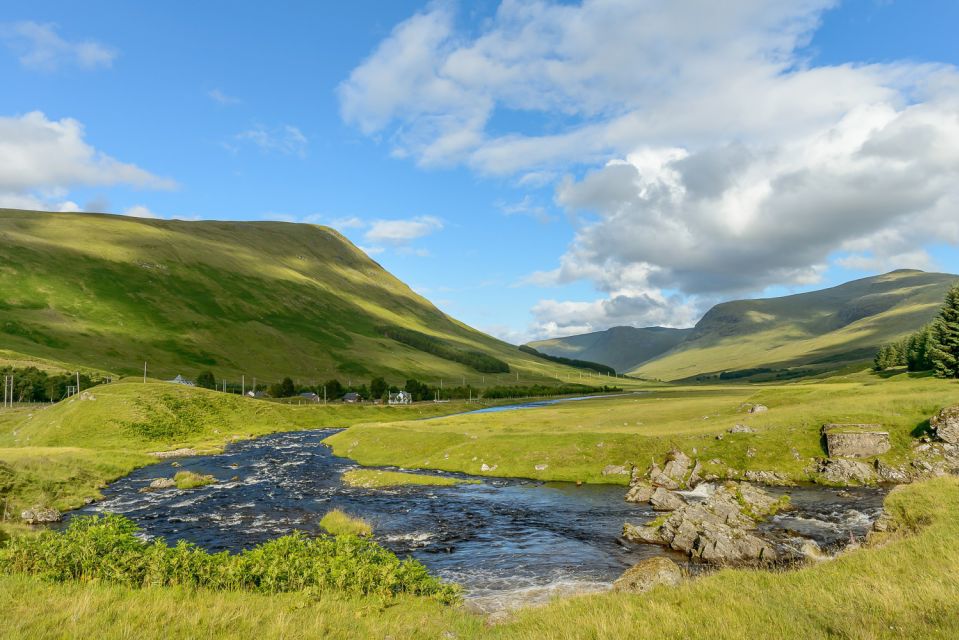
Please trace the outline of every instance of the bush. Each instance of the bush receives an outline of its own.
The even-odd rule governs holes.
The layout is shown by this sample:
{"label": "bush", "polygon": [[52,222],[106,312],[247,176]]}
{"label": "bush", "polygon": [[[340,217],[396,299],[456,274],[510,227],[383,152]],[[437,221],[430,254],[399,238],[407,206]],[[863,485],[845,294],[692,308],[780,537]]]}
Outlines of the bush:
{"label": "bush", "polygon": [[134,523],[119,515],[75,517],[63,532],[45,531],[35,536],[20,536],[12,539],[0,560],[0,567],[6,571],[38,575],[56,582],[97,580],[137,588],[149,586],[182,586],[228,591],[248,591],[271,594],[312,589],[334,590],[356,595],[394,596],[401,593],[431,597],[445,603],[459,601],[459,588],[431,576],[422,564],[412,559],[402,560],[373,541],[352,535],[308,537],[298,532],[236,554],[225,552],[212,554],[184,540],[171,547],[161,540],[146,543],[138,537],[139,529]]}
{"label": "bush", "polygon": [[196,386],[207,389],[215,389],[217,386],[214,374],[208,370],[200,373],[197,377],[195,382]]}

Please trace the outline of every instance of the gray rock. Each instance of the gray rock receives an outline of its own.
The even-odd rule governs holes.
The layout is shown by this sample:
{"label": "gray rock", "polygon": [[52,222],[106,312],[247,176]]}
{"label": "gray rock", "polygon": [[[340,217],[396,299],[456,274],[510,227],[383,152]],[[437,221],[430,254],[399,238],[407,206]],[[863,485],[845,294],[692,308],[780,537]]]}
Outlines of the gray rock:
{"label": "gray rock", "polygon": [[931,425],[937,438],[942,441],[952,444],[959,444],[959,405],[955,405],[950,407],[943,409],[930,420]]}
{"label": "gray rock", "polygon": [[727,431],[732,434],[745,433],[754,433],[755,430],[746,425],[741,424],[737,424],[732,427]]}
{"label": "gray rock", "polygon": [[871,466],[865,463],[846,459],[831,459],[820,461],[817,471],[820,479],[832,484],[871,484],[876,482],[878,477]]}
{"label": "gray rock", "polygon": [[755,448],[751,447],[749,447],[746,452],[747,457],[751,457],[749,458],[755,457],[755,456],[757,452]]}
{"label": "gray rock", "polygon": [[548,464],[538,464],[533,468],[537,471],[543,471],[547,469],[548,468]]}
{"label": "gray rock", "polygon": [[895,467],[885,464],[876,459],[874,466],[877,475],[882,482],[896,483],[899,484],[908,483],[912,480],[908,473],[900,468]]}
{"label": "gray rock", "polygon": [[491,466],[485,463],[484,462],[481,466],[480,471],[484,472],[488,472],[496,470],[497,466],[498,465],[493,465]]}
{"label": "gray rock", "polygon": [[661,470],[658,465],[654,463],[650,468],[648,473],[649,481],[655,486],[665,487],[666,489],[675,490],[680,488],[680,484]]}
{"label": "gray rock", "polygon": [[34,507],[21,513],[21,520],[26,524],[32,525],[41,524],[47,524],[61,521],[61,513],[56,509],[48,507]]}
{"label": "gray rock", "polygon": [[662,487],[658,487],[654,491],[649,500],[655,510],[660,511],[674,511],[686,505],[686,501],[679,495]]}
{"label": "gray rock", "polygon": [[791,486],[795,484],[787,475],[779,472],[758,470],[759,471],[751,470],[745,472],[745,479],[748,481],[773,486]]}
{"label": "gray rock", "polygon": [[632,486],[627,493],[625,498],[627,502],[638,503],[650,502],[655,489],[648,481],[639,481]]}
{"label": "gray rock", "polygon": [[198,450],[191,448],[181,448],[176,450],[155,452],[150,453],[149,455],[162,459],[194,456],[201,455]]}
{"label": "gray rock", "polygon": [[151,481],[149,485],[144,489],[147,491],[168,489],[176,486],[175,480],[171,478],[158,478]]}
{"label": "gray rock", "polygon": [[766,406],[761,404],[757,404],[749,407],[748,413],[753,414],[763,413],[768,411],[770,409]]}
{"label": "gray rock", "polygon": [[663,470],[664,474],[682,485],[686,478],[692,463],[691,459],[681,451],[677,450],[673,450],[668,454],[666,464]]}
{"label": "gray rock", "polygon": [[683,581],[683,575],[681,568],[674,562],[664,557],[651,557],[643,560],[624,572],[613,584],[613,591],[632,593],[644,593],[660,585],[677,586]]}
{"label": "gray rock", "polygon": [[825,424],[822,429],[822,433],[826,440],[827,449],[829,457],[871,457],[881,455],[889,451],[891,446],[888,431],[881,431],[881,425],[871,424]]}
{"label": "gray rock", "polygon": [[625,475],[629,473],[627,469],[624,465],[607,465],[602,471],[602,476],[619,475]]}
{"label": "gray rock", "polygon": [[660,535],[660,527],[648,526],[637,526],[626,522],[623,529],[623,537],[632,542],[654,544],[662,545],[666,544]]}

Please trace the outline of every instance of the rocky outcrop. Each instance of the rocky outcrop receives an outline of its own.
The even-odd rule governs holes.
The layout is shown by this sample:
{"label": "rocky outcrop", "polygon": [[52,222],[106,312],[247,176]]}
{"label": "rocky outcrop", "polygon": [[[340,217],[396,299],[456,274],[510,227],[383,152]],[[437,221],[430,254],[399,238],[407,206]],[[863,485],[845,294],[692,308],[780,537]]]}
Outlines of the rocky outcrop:
{"label": "rocky outcrop", "polygon": [[602,476],[619,475],[626,475],[628,472],[626,466],[622,465],[607,465],[602,471]]}
{"label": "rocky outcrop", "polygon": [[861,485],[872,484],[878,481],[878,476],[872,466],[862,462],[846,459],[826,459],[818,462],[813,474],[817,482],[828,484],[843,485],[856,484]]}
{"label": "rocky outcrop", "polygon": [[660,585],[677,586],[683,581],[683,575],[681,568],[674,562],[664,557],[653,557],[641,561],[623,573],[613,584],[613,591],[632,593],[644,593]]}
{"label": "rocky outcrop", "polygon": [[795,484],[787,474],[774,471],[754,470],[750,470],[745,472],[744,476],[747,481],[773,486],[793,486]]}
{"label": "rocky outcrop", "polygon": [[148,486],[140,490],[142,492],[157,491],[176,487],[176,481],[172,478],[158,478],[153,480],[152,480]]}
{"label": "rocky outcrop", "polygon": [[627,540],[665,545],[701,560],[716,564],[766,563],[776,560],[777,554],[773,546],[753,533],[758,521],[776,512],[783,504],[780,500],[747,483],[730,482],[719,488],[703,502],[682,505],[665,518],[647,526],[625,525],[623,535]]}
{"label": "rocky outcrop", "polygon": [[944,409],[931,418],[930,423],[937,438],[944,442],[955,445],[959,445],[959,405],[955,405]]}
{"label": "rocky outcrop", "polygon": [[891,445],[888,431],[881,431],[881,425],[871,424],[827,424],[822,427],[822,433],[826,440],[827,452],[830,457],[871,457],[881,455],[889,451]]}
{"label": "rocky outcrop", "polygon": [[748,413],[753,414],[764,413],[768,411],[769,409],[767,406],[760,404],[749,406]]}
{"label": "rocky outcrop", "polygon": [[44,524],[59,522],[62,517],[61,513],[56,509],[48,507],[36,507],[26,510],[21,513],[21,519],[24,523],[29,525]]}
{"label": "rocky outcrop", "polygon": [[658,486],[652,494],[649,501],[655,510],[660,511],[674,511],[686,505],[686,501],[678,494]]}
{"label": "rocky outcrop", "polygon": [[640,503],[651,501],[652,496],[656,489],[649,481],[642,479],[632,482],[625,498],[627,502]]}
{"label": "rocky outcrop", "polygon": [[732,434],[745,433],[755,433],[754,429],[753,429],[746,425],[741,424],[737,424],[728,429],[728,433]]}
{"label": "rocky outcrop", "polygon": [[665,466],[661,469],[657,463],[652,464],[646,474],[646,479],[655,487],[660,487],[670,490],[674,490],[693,487],[702,480],[701,475],[702,466],[699,462],[695,462],[683,452],[678,450],[673,450],[667,456]]}
{"label": "rocky outcrop", "polygon": [[182,448],[180,449],[168,451],[153,452],[148,455],[162,459],[196,456],[201,454],[198,450],[191,448]]}

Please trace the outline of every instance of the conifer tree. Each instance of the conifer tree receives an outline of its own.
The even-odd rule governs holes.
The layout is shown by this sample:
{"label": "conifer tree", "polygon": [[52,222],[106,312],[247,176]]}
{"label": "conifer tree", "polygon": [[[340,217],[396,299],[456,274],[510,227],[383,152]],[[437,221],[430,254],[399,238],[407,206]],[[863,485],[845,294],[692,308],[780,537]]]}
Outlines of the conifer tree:
{"label": "conifer tree", "polygon": [[948,292],[939,316],[932,325],[932,343],[929,356],[937,377],[945,378],[959,378],[959,285],[955,285]]}

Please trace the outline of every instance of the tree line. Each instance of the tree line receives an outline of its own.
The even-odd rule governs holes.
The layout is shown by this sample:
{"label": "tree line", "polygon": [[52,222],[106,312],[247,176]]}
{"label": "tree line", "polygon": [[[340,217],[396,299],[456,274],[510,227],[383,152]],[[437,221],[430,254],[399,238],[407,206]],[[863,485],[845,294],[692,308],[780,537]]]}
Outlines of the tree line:
{"label": "tree line", "polygon": [[880,348],[874,359],[874,369],[880,371],[895,367],[906,366],[908,371],[933,371],[938,378],[959,378],[959,284],[950,289],[937,317],[929,324],[900,341],[884,345]]}
{"label": "tree line", "polygon": [[[0,368],[0,378],[7,376],[13,376],[14,382],[14,402],[56,402],[66,397],[68,387],[75,387],[77,383],[77,375],[73,373],[50,373],[34,367],[17,368],[9,366]],[[104,379],[81,372],[79,376],[81,390],[102,383]]]}
{"label": "tree line", "polygon": [[603,364],[590,361],[550,355],[542,352],[528,345],[520,345],[519,350],[552,362],[576,368],[591,370],[605,375],[616,376],[616,371],[613,367]]}
{"label": "tree line", "polygon": [[509,363],[479,351],[462,349],[444,340],[416,331],[399,327],[383,327],[382,330],[385,336],[419,350],[441,358],[469,366],[482,373],[510,373]]}

